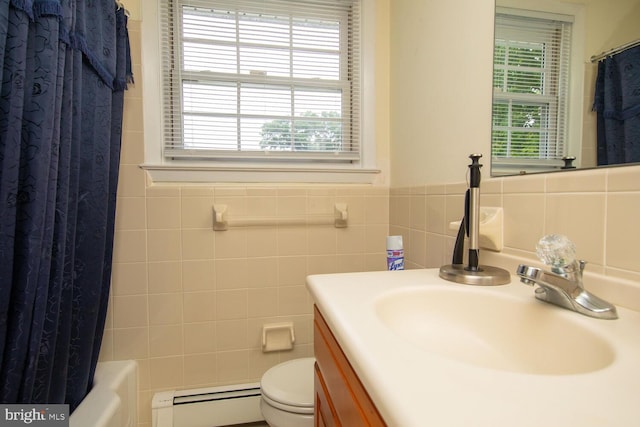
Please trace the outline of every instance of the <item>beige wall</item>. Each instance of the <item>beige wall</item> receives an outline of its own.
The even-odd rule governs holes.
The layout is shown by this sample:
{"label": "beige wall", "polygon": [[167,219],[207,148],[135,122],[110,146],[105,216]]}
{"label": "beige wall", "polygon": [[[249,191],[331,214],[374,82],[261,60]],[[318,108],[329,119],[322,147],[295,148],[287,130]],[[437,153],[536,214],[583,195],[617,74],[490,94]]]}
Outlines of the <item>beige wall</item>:
{"label": "beige wall", "polygon": [[[152,395],[158,391],[258,381],[265,370],[282,360],[312,355],[312,302],[305,287],[305,277],[309,274],[385,269],[385,237],[388,231],[388,187],[360,185],[188,185],[150,185],[139,165],[144,162],[142,116],[142,80],[126,91],[123,143],[116,220],[116,231],[110,308],[100,360],[136,359],[140,367],[140,425],[150,425]],[[247,216],[302,216],[316,214],[333,215],[334,203],[347,203],[350,225],[343,229],[327,226],[278,226],[213,232],[212,227],[212,207],[214,203],[227,204],[231,219]],[[296,340],[294,351],[262,353],[260,345],[261,328],[264,323],[294,321]],[[135,76],[140,76],[140,21],[130,20],[130,32]]]}
{"label": "beige wall", "polygon": [[[435,267],[449,262],[454,232],[447,230],[447,222],[460,219],[468,153],[479,151],[488,159],[490,108],[491,49],[493,34],[493,2],[472,0],[438,1],[392,0],[377,8],[381,54],[376,59],[382,78],[377,81],[378,128],[384,142],[377,155],[383,164],[391,155],[391,190],[384,186],[240,185],[150,185],[139,165],[144,162],[142,81],[138,79],[125,96],[125,122],[118,202],[112,295],[101,360],[136,359],[140,365],[140,425],[150,425],[150,400],[155,391],[254,381],[269,367],[285,359],[312,354],[311,303],[304,287],[304,276],[314,273],[385,269],[384,238],[388,233],[404,235],[407,263],[410,268]],[[640,203],[640,167],[484,180],[482,205],[505,208],[505,253],[532,256],[535,243],[546,232],[564,232],[577,243],[579,256],[591,262],[587,269],[640,281],[640,271],[631,242],[640,241],[640,228],[636,226]],[[231,214],[262,213],[266,215],[326,212],[337,201],[349,203],[350,228],[314,227],[282,227],[216,232],[211,231],[211,206],[217,202],[229,204]],[[294,352],[264,354],[259,351],[259,326],[275,320],[294,320],[298,339]],[[135,76],[141,76],[139,2],[128,1]],[[384,56],[390,49],[393,53],[390,79]],[[390,19],[392,35],[385,44],[386,19]]]}
{"label": "beige wall", "polygon": [[494,1],[446,0],[392,0],[390,9],[391,29],[391,96],[389,112],[391,119],[391,187],[403,187],[428,183],[457,182],[464,179],[469,153],[483,153],[488,160],[490,151],[491,88],[493,40]]}
{"label": "beige wall", "polygon": [[640,19],[640,2],[636,0],[568,0],[572,2],[586,4],[586,25],[587,29],[585,41],[585,62],[592,56],[640,38],[640,27],[638,23]]}

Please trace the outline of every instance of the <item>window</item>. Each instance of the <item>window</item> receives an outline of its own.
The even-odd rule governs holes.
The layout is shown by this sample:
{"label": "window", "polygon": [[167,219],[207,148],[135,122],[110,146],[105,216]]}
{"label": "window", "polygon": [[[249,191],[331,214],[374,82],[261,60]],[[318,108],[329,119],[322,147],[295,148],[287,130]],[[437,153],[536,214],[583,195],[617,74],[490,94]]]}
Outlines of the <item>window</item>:
{"label": "window", "polygon": [[534,167],[552,169],[563,165],[562,158],[568,154],[569,90],[572,37],[572,16],[543,13],[526,13],[504,8],[496,13],[493,86],[492,155],[494,165],[521,169]]}
{"label": "window", "polygon": [[265,164],[271,162],[353,164],[361,161],[360,63],[359,36],[360,9],[358,0],[163,0],[161,4],[162,50],[163,157],[170,160],[209,160],[226,162],[247,161]]}

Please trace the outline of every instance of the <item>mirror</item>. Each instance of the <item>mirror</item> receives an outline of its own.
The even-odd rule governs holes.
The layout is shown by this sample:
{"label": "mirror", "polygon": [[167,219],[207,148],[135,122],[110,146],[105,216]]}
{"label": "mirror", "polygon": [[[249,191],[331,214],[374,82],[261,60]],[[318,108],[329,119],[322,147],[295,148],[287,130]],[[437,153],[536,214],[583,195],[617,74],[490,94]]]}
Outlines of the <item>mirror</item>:
{"label": "mirror", "polygon": [[[597,60],[592,63],[591,58],[621,46],[640,39],[640,0],[496,0],[496,23],[499,16],[514,9],[527,11],[528,16],[538,17],[540,12],[575,16],[572,33],[570,66],[571,72],[567,92],[558,102],[567,102],[567,134],[566,138],[567,156],[576,158],[572,162],[556,160],[553,164],[541,165],[524,159],[513,164],[504,161],[504,152],[492,148],[491,176],[499,176],[567,170],[597,167],[596,146],[596,113],[592,111],[598,65]],[[494,96],[493,123],[499,123],[501,111],[497,104],[500,82],[496,82],[497,64],[494,68]],[[522,122],[526,126],[526,117],[532,118],[529,113],[524,113]],[[515,117],[518,111],[513,111],[508,114]],[[499,46],[493,53],[499,55]],[[571,164],[571,169],[562,167]],[[501,138],[494,133],[493,138]],[[497,31],[495,39],[499,39]]]}

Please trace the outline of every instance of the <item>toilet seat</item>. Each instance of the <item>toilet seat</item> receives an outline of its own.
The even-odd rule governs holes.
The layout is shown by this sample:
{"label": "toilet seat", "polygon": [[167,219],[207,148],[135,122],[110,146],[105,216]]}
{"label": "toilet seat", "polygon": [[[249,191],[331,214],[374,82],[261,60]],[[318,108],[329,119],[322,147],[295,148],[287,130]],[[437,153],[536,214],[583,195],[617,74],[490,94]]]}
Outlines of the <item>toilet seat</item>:
{"label": "toilet seat", "polygon": [[270,405],[284,411],[301,414],[313,414],[314,410],[314,368],[315,358],[310,357],[287,361],[273,367],[264,374],[261,380],[261,389],[263,399]]}

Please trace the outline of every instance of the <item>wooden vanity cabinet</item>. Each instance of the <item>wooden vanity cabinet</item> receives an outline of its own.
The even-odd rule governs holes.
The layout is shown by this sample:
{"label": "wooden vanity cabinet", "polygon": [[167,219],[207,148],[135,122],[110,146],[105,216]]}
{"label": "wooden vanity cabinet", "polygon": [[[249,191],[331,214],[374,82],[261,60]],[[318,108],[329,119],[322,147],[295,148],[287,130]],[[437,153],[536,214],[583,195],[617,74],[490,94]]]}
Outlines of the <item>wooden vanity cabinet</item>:
{"label": "wooden vanity cabinet", "polygon": [[350,364],[317,307],[314,307],[314,346],[316,359],[314,384],[315,392],[315,427],[332,427],[387,426],[382,418]]}

